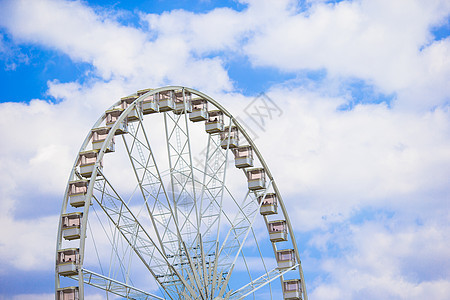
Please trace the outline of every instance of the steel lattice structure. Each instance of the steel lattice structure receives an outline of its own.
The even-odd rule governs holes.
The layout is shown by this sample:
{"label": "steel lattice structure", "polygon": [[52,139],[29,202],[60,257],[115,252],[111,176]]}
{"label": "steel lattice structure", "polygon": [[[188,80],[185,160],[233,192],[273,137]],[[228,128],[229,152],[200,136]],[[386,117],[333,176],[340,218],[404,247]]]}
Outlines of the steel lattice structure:
{"label": "steel lattice structure", "polygon": [[194,89],[178,86],[170,86],[161,88],[141,90],[118,101],[99,118],[83,142],[72,169],[65,193],[58,230],[55,273],[56,299],[84,299],[85,291],[102,292],[128,299],[307,299],[306,291],[298,248],[284,202],[268,167],[253,141],[236,119],[214,99]]}

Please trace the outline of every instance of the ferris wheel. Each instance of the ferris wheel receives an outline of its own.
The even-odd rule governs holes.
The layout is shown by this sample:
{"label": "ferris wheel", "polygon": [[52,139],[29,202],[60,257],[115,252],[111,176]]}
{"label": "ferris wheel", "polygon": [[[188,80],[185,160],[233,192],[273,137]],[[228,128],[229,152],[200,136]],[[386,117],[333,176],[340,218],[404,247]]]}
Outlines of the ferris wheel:
{"label": "ferris wheel", "polygon": [[236,119],[214,99],[194,89],[178,86],[142,90],[120,99],[101,116],[87,135],[76,158],[67,185],[60,218],[57,239],[55,274],[56,300],[88,299],[90,295],[102,294],[108,299],[122,298],[129,299],[307,299],[299,253],[288,214],[280,193],[266,163],[250,137]]}

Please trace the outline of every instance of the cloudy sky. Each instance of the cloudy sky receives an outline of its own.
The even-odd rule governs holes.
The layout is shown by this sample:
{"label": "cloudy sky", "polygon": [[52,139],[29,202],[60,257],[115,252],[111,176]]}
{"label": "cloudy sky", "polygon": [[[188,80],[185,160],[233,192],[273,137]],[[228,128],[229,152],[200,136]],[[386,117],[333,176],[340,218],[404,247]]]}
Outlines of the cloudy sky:
{"label": "cloudy sky", "polygon": [[262,92],[281,109],[261,126],[247,122],[283,194],[295,228],[310,299],[448,299],[450,292],[450,2],[446,0],[350,0],[336,1],[314,0],[203,0],[79,1],[57,0],[0,0],[0,169],[0,299],[53,299],[54,259],[57,225],[67,178],[78,150],[86,134],[103,111],[119,98],[142,88],[178,85],[192,87],[213,97],[238,116]]}

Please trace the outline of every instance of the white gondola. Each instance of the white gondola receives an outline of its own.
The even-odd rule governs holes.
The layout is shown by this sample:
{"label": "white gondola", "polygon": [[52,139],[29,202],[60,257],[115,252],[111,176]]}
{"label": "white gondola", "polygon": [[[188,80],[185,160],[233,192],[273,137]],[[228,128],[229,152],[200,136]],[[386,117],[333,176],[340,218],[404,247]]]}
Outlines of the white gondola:
{"label": "white gondola", "polygon": [[146,94],[146,93],[151,91],[155,89],[149,88],[147,89],[138,90],[136,93],[138,97],[142,96],[142,95]]}
{"label": "white gondola", "polygon": [[79,249],[77,248],[73,248],[69,249],[58,250],[57,263],[57,270],[59,274],[65,276],[69,276],[78,274],[78,270],[77,272],[80,257],[79,256]]}
{"label": "white gondola", "polygon": [[[124,109],[120,107],[116,107],[112,109],[105,112],[106,114],[106,126],[110,128],[113,126],[120,116],[124,110]],[[115,132],[115,135],[123,134],[127,133],[127,122],[124,120],[118,127]]]}
{"label": "white gondola", "polygon": [[56,293],[57,295],[56,299],[59,300],[79,300],[79,288],[74,286],[71,287],[59,288]]}
{"label": "white gondola", "polygon": [[68,193],[69,199],[71,206],[76,207],[81,207],[85,205],[87,191],[88,185],[88,180],[75,180],[77,181],[73,181],[69,182],[69,189]]}
{"label": "white gondola", "polygon": [[[79,153],[79,158],[80,174],[84,177],[89,178],[92,174],[93,171],[95,167],[95,163],[97,162],[98,152],[100,151],[96,150],[87,150],[89,151],[84,151]],[[100,167],[102,167],[102,163],[100,163]]]}
{"label": "white gondola", "polygon": [[192,111],[189,115],[189,119],[194,122],[203,121],[204,121],[208,119],[208,112],[207,107],[208,102],[204,99],[200,98],[194,98],[196,99],[192,99],[191,104],[192,102]]}
{"label": "white gondola", "polygon": [[235,157],[235,166],[238,168],[242,168],[253,167],[253,151],[251,147],[252,146],[240,146],[242,147],[238,147],[233,150]]}
{"label": "white gondola", "polygon": [[159,112],[158,102],[156,98],[157,98],[155,94],[147,96],[142,100],[142,106],[141,104],[142,109],[142,113],[145,115],[154,113]]}
{"label": "white gondola", "polygon": [[253,169],[247,170],[248,188],[251,190],[256,190],[263,189],[265,186],[265,172],[263,168],[257,168]]}
{"label": "white gondola", "polygon": [[208,113],[209,115],[208,119],[205,123],[205,129],[207,133],[217,133],[222,131],[224,126],[223,113],[222,111],[218,110],[213,110]]}
{"label": "white gondola", "polygon": [[237,127],[236,126],[232,126],[230,130],[230,127],[225,127],[223,131],[220,133],[221,143],[221,147],[224,149],[230,148],[234,148],[238,147],[239,143],[239,132]]}
{"label": "white gondola", "polygon": [[159,107],[159,111],[164,112],[173,110],[175,108],[174,99],[174,95],[173,91],[169,90],[168,91],[164,91],[156,94],[156,96],[158,103]]}
{"label": "white gondola", "polygon": [[268,227],[270,239],[273,242],[278,242],[287,241],[288,239],[287,228],[286,221],[284,220],[279,220],[275,221],[272,221],[268,223]]}
{"label": "white gondola", "polygon": [[191,100],[192,96],[190,92],[184,91],[184,97],[182,89],[174,92],[174,101],[175,105],[174,112],[175,114],[190,113],[192,112],[192,107]]}
{"label": "white gondola", "polygon": [[301,300],[302,298],[302,293],[301,280],[299,279],[293,279],[289,280],[284,280],[283,283],[283,299],[286,300]]}
{"label": "white gondola", "polygon": [[294,266],[295,264],[295,254],[293,249],[285,249],[283,250],[277,250],[276,254],[277,264],[278,268],[281,269],[289,268]]}
{"label": "white gondola", "polygon": [[[159,112],[157,95],[153,94],[146,97],[142,100],[141,105],[141,109],[143,114],[145,115],[153,113]],[[136,94],[139,97],[153,90],[154,89],[149,88],[149,89],[138,90]]]}
{"label": "white gondola", "polygon": [[[125,110],[129,106],[138,98],[138,95],[129,95],[131,96],[122,97],[120,107]],[[127,122],[134,122],[139,120],[140,118],[140,106],[136,106],[128,115],[127,118]]]}
{"label": "white gondola", "polygon": [[[108,134],[110,130],[110,127],[100,127],[98,128],[92,129],[92,142],[93,150],[99,150],[101,149]],[[114,136],[106,149],[106,153],[112,152],[116,151],[115,150]]]}
{"label": "white gondola", "polygon": [[80,231],[82,216],[83,214],[80,212],[73,212],[75,213],[63,214],[62,217],[62,235],[66,240],[70,240],[79,239],[80,237],[81,231]]}
{"label": "white gondola", "polygon": [[129,96],[123,97],[121,99],[120,107],[125,110],[128,106],[132,105],[130,104],[136,100],[139,97],[135,94]]}
{"label": "white gondola", "polygon": [[277,214],[277,209],[278,205],[277,201],[277,197],[275,193],[269,193],[264,196],[263,200],[263,196],[258,197],[258,201],[261,205],[260,206],[260,214],[263,215],[268,215]]}

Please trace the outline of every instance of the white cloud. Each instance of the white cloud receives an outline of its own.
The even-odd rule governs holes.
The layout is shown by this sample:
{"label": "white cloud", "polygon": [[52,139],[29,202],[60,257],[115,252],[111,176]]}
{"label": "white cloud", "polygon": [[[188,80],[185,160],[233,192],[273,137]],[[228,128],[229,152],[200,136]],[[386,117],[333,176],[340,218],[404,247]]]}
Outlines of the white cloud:
{"label": "white cloud", "polygon": [[[175,83],[183,85],[194,86],[213,91],[231,88],[231,84],[220,58],[204,59],[196,59],[192,54],[184,41],[170,36],[151,41],[153,33],[122,25],[117,22],[114,15],[110,16],[106,13],[97,15],[94,10],[79,1],[42,0],[30,2],[26,1],[3,1],[0,25],[5,26],[17,42],[37,43],[41,45],[67,54],[72,60],[91,63],[95,68],[95,72],[104,79],[119,78],[138,86],[137,88]],[[190,75],[192,71],[195,75],[195,82]]]}
{"label": "white cloud", "polygon": [[316,299],[374,299],[378,298],[391,299],[421,299],[426,296],[435,299],[446,299],[450,288],[450,283],[448,279],[450,274],[449,255],[446,249],[446,242],[449,238],[448,233],[448,226],[443,228],[435,227],[435,224],[425,224],[421,226],[414,226],[402,224],[395,216],[392,220],[383,220],[384,226],[379,220],[368,222],[358,226],[353,225],[334,235],[328,235],[326,239],[331,247],[338,245],[343,251],[337,256],[323,259],[319,267],[327,272],[328,278],[322,277],[320,281],[313,283],[314,287],[310,296]]}
{"label": "white cloud", "polygon": [[[130,76],[137,62],[133,59],[141,49],[140,42],[145,42],[146,38],[144,34],[133,28],[121,26],[113,21],[98,15],[91,9],[85,6],[79,1],[59,1],[49,0],[47,1],[8,1],[3,4],[2,25],[7,27],[15,38],[24,41],[38,43],[63,52],[69,55],[73,60],[89,62],[96,66],[103,76],[108,77],[112,72]],[[19,21],[26,19],[27,23]]]}
{"label": "white cloud", "polygon": [[292,201],[298,201],[297,211],[304,217],[296,219],[297,227],[306,230],[344,219],[360,208],[367,205],[377,207],[387,207],[397,210],[421,207],[424,195],[433,195],[430,200],[432,204],[421,213],[436,211],[444,206],[447,187],[447,179],[450,175],[448,168],[442,167],[450,164],[448,131],[448,116],[446,111],[438,109],[424,114],[392,110],[383,105],[359,105],[350,111],[337,111],[336,108],[345,100],[328,98],[301,90],[281,88],[273,90],[267,94],[283,111],[283,115],[268,121],[264,132],[253,126],[261,137],[256,142],[269,165],[285,197]]}
{"label": "white cloud", "polygon": [[197,14],[181,10],[166,12],[160,15],[156,14],[142,14],[141,18],[147,22],[150,30],[157,33],[158,39],[161,38],[173,37],[185,41],[191,50],[198,54],[204,54],[210,52],[222,50],[235,51],[239,46],[239,41],[243,34],[249,27],[242,23],[243,15],[240,13],[228,8],[217,8],[207,13],[201,14]]}
{"label": "white cloud", "polygon": [[[400,98],[407,106],[416,105],[420,107],[428,107],[445,103],[448,92],[447,82],[449,78],[448,53],[448,40],[433,42],[429,30],[433,25],[438,24],[447,16],[450,10],[449,2],[437,1],[424,3],[417,1],[343,1],[336,4],[315,4],[306,12],[294,15],[286,16],[257,31],[250,39],[245,49],[254,65],[272,66],[289,71],[297,71],[303,69],[326,69],[331,76],[358,77],[376,85],[385,93],[400,92],[409,90],[416,91],[415,85],[427,86],[427,100],[423,99],[423,93],[418,97],[408,94],[408,98]],[[433,51],[432,58],[426,53]],[[441,97],[432,97],[436,92]],[[437,53],[431,49],[438,47]],[[433,63],[437,59],[439,64]]]}
{"label": "white cloud", "polygon": [[42,270],[51,271],[54,269],[54,264],[56,244],[55,242],[56,234],[56,225],[58,220],[58,216],[35,217],[22,220],[15,220],[7,216],[0,216],[0,226],[4,229],[0,238],[0,253],[2,260],[0,272],[4,276],[11,268],[28,271]]}
{"label": "white cloud", "polygon": [[216,54],[221,51],[226,58],[235,55],[247,55],[254,66],[271,66],[284,71],[294,73],[307,69],[317,70],[326,69],[329,78],[340,82],[342,78],[359,78],[374,86],[381,93],[397,95],[395,105],[410,109],[432,108],[447,103],[449,72],[449,40],[434,41],[430,32],[431,27],[441,25],[450,11],[450,5],[444,1],[435,1],[424,3],[417,1],[344,1],[333,4],[316,1],[305,11],[299,11],[294,1],[243,1],[249,6],[240,13],[227,8],[216,9],[208,13],[200,14],[179,10],[158,14],[142,14],[142,19],[148,22],[150,30],[157,33],[157,40],[171,38],[180,41],[197,54]]}
{"label": "white cloud", "polygon": [[[268,122],[265,131],[252,127],[260,137],[256,141],[282,192],[299,235],[308,230],[314,234],[304,253],[317,249],[326,253],[329,245],[337,245],[340,252],[318,261],[321,272],[310,285],[312,298],[322,299],[363,298],[416,299],[423,298],[444,299],[450,292],[448,257],[445,245],[449,241],[447,207],[450,156],[448,103],[450,71],[450,40],[433,41],[429,29],[448,17],[449,5],[444,1],[343,1],[334,5],[315,0],[309,11],[299,12],[293,1],[241,1],[249,6],[241,12],[223,8],[200,14],[178,10],[158,15],[141,13],[140,18],[150,26],[144,29],[121,25],[115,17],[106,13],[100,14],[81,1],[1,1],[0,25],[6,27],[16,43],[32,43],[67,54],[71,59],[93,64],[95,74],[86,83],[49,81],[47,93],[58,101],[53,103],[35,99],[28,103],[0,103],[0,136],[3,142],[0,151],[1,181],[0,226],[8,229],[0,241],[0,254],[4,259],[2,266],[26,270],[53,268],[54,242],[57,220],[43,208],[25,219],[13,219],[23,206],[38,208],[61,200],[70,169],[82,140],[101,113],[120,97],[138,89],[172,83],[195,87],[213,96],[238,116],[245,118],[244,108],[251,100],[238,93],[222,93],[233,89],[224,62],[236,55],[247,55],[254,66],[272,66],[279,70],[300,74],[303,69],[324,69],[328,75],[325,81],[293,88],[294,84],[273,86],[267,93],[284,113]],[[377,91],[397,95],[392,108],[384,104],[358,105],[348,112],[335,109],[349,100],[344,96],[336,96],[337,86],[349,78],[362,79]],[[348,224],[352,216],[360,216],[367,207],[375,211],[388,210],[404,224],[381,218],[361,224]],[[36,244],[44,245],[36,250],[29,246]],[[335,234],[315,234],[329,230]]]}

